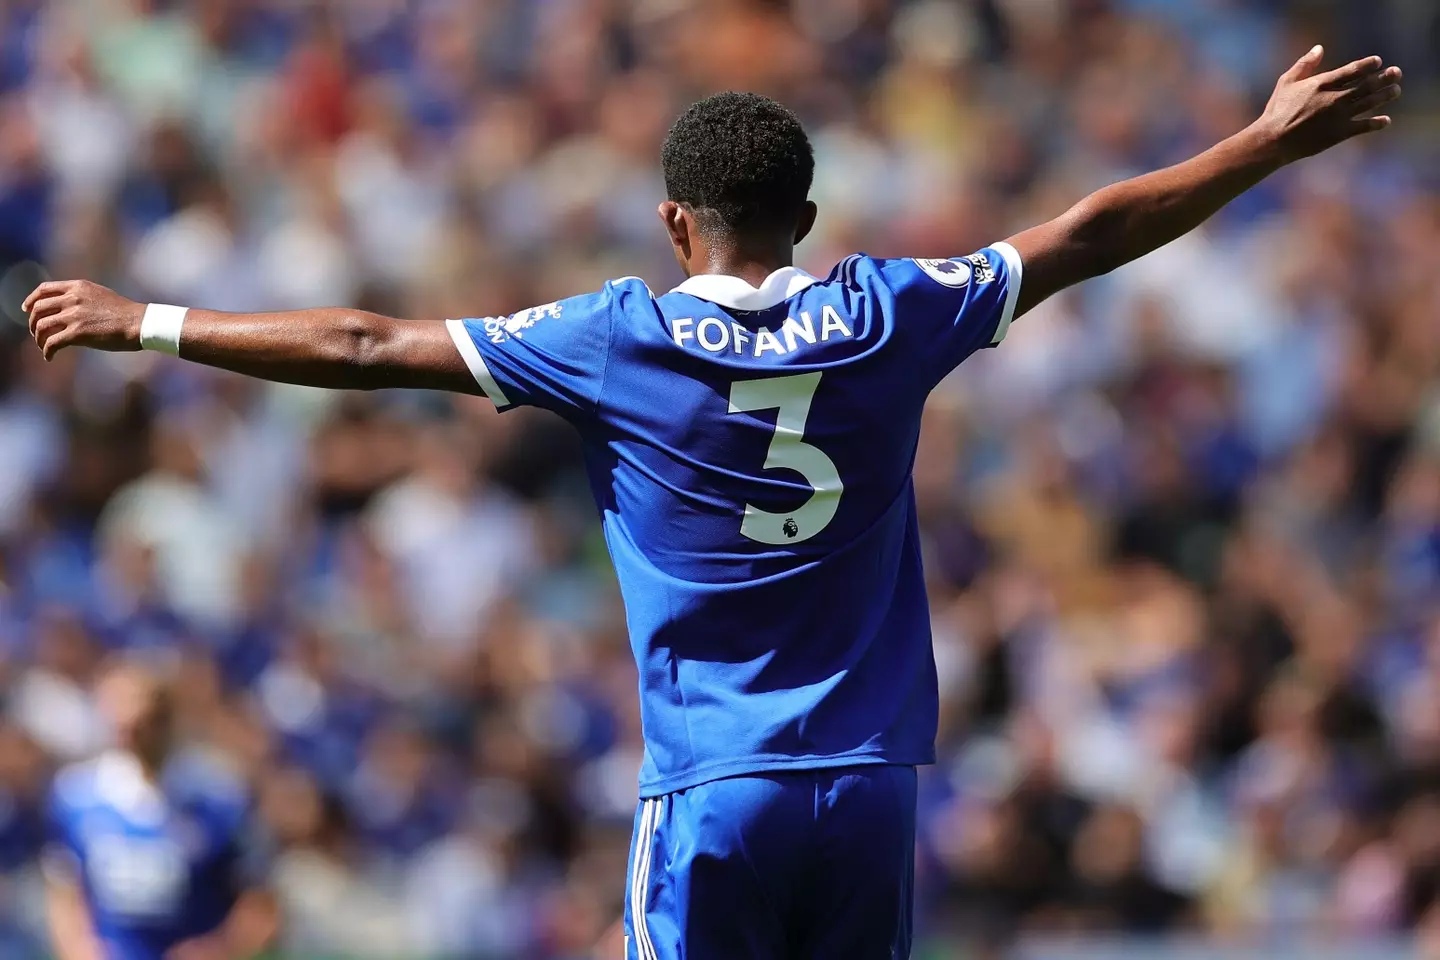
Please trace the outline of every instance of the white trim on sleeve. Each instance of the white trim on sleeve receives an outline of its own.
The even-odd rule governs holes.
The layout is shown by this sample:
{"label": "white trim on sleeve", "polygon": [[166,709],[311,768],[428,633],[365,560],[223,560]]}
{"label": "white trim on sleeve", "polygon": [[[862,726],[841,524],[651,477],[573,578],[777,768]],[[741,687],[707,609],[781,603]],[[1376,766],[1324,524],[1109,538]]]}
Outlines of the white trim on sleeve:
{"label": "white trim on sleeve", "polygon": [[445,323],[448,331],[466,365],[484,392],[499,409],[510,405],[510,401],[489,370],[463,322],[455,319],[447,319]]}
{"label": "white trim on sleeve", "polygon": [[998,242],[991,245],[1005,260],[1007,267],[1007,294],[1002,315],[991,344],[995,345],[1003,341],[1013,320],[1023,277],[1023,264],[1018,251],[1011,245],[1005,242]]}

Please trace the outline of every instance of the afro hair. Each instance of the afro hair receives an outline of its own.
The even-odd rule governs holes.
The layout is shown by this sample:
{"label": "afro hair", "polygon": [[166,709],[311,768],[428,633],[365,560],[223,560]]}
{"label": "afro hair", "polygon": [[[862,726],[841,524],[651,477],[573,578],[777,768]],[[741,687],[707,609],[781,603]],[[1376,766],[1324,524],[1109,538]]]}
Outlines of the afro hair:
{"label": "afro hair", "polygon": [[797,116],[777,101],[752,93],[726,92],[700,100],[687,109],[671,128],[661,152],[668,198],[693,209],[703,231],[719,230],[734,237],[751,237],[794,228],[801,216],[813,181],[815,163],[812,146]]}

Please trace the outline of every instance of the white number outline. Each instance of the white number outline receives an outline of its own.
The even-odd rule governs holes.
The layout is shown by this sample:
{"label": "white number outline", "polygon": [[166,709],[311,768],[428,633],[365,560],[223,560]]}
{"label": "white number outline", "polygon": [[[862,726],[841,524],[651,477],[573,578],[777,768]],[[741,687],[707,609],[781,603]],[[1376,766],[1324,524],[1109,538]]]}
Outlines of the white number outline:
{"label": "white number outline", "polygon": [[733,382],[730,391],[729,414],[746,413],[774,409],[778,411],[774,431],[763,467],[767,470],[786,468],[799,473],[813,490],[812,496],[798,509],[782,513],[773,513],[746,503],[740,534],[753,541],[770,545],[796,544],[813,538],[828,526],[836,514],[844,487],[835,464],[826,453],[803,440],[812,402],[823,373],[818,372]]}

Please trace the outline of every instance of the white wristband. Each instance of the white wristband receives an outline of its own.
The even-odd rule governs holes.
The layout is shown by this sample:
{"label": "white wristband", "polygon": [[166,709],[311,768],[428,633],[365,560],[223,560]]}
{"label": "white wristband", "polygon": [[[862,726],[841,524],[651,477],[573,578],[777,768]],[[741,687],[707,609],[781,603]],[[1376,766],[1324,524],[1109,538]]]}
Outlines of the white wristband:
{"label": "white wristband", "polygon": [[140,332],[140,340],[142,348],[178,356],[182,329],[189,308],[165,304],[152,303],[147,305],[142,321]]}

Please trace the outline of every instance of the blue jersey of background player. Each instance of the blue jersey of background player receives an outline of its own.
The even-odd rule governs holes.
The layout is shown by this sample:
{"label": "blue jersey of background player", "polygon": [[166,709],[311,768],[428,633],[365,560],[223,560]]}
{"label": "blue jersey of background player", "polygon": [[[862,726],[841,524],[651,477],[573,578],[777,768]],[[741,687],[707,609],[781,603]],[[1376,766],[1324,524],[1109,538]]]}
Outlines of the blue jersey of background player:
{"label": "blue jersey of background player", "polygon": [[101,705],[117,731],[116,749],[60,771],[51,790],[51,834],[44,858],[50,928],[58,960],[215,960],[256,955],[274,933],[274,912],[256,868],[257,852],[248,833],[246,792],[233,777],[198,758],[170,754],[170,703],[165,687],[154,675],[126,666],[105,677],[98,689]]}
{"label": "blue jersey of background player", "polygon": [[757,95],[725,94],[696,103],[671,129],[663,156],[669,198],[659,209],[687,282],[658,298],[638,280],[615,281],[600,292],[501,318],[417,324],[346,309],[239,315],[135,303],[88,281],[44,282],[25,300],[32,334],[47,357],[71,345],[113,350],[151,348],[267,379],[338,388],[418,387],[487,394],[501,409],[527,403],[554,409],[577,425],[623,593],[640,676],[646,749],[627,891],[627,955],[633,958],[898,958],[909,954],[916,766],[932,759],[937,699],[910,481],[921,408],[930,389],[972,351],[1000,342],[1013,318],[1058,290],[1126,263],[1189,231],[1278,167],[1389,123],[1372,113],[1399,95],[1399,72],[1370,57],[1322,74],[1318,46],[1285,73],[1260,120],[1192,160],[1094,193],[1059,217],[959,260],[846,259],[824,280],[793,269],[793,249],[814,224],[812,149],[796,117]]}

